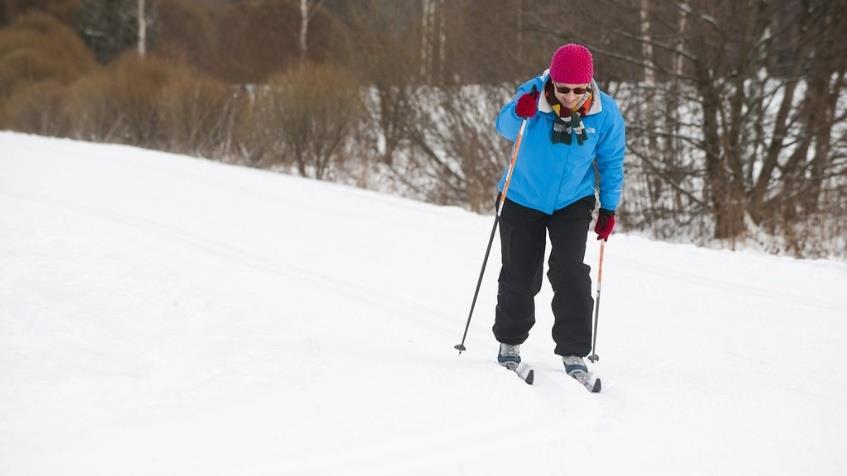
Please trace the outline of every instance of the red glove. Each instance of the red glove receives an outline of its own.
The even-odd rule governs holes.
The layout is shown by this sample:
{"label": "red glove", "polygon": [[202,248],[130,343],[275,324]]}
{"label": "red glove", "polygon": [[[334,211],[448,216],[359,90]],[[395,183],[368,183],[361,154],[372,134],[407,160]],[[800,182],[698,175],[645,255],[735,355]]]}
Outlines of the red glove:
{"label": "red glove", "polygon": [[598,216],[594,229],[595,233],[597,233],[597,239],[607,241],[615,226],[615,215],[613,211],[600,208]]}
{"label": "red glove", "polygon": [[536,114],[539,95],[538,89],[534,85],[531,92],[525,93],[519,98],[516,104],[515,112],[517,116],[523,119],[528,119],[532,117]]}

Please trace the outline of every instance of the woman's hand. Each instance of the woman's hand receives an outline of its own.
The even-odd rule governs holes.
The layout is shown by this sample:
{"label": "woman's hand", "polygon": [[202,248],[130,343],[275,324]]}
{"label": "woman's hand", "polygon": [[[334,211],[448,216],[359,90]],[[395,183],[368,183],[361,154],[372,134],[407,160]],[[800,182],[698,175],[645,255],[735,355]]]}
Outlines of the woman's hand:
{"label": "woman's hand", "polygon": [[597,239],[607,241],[615,226],[615,216],[614,211],[607,210],[600,208],[594,230],[597,235]]}
{"label": "woman's hand", "polygon": [[516,104],[515,111],[517,116],[523,119],[528,119],[532,117],[536,114],[539,95],[538,89],[534,85],[531,92],[524,93],[518,100]]}

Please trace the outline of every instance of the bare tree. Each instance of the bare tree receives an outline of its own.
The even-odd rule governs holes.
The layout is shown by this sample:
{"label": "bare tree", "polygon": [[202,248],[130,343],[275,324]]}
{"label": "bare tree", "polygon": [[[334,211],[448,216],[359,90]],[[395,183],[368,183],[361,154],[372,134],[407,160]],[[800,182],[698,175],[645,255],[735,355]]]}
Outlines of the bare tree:
{"label": "bare tree", "polygon": [[[564,13],[562,6],[540,1],[531,18],[535,29],[561,41],[582,41],[595,52],[599,79],[613,91],[628,120],[628,182],[621,219],[629,227],[647,227],[660,236],[682,234],[732,241],[763,231],[782,237],[795,236],[795,250],[803,247],[798,238],[825,229],[813,226],[824,204],[844,222],[845,201],[832,200],[845,178],[845,102],[844,55],[836,52],[847,39],[845,0],[768,0],[732,1],[682,0],[675,2],[650,2],[646,0],[602,0],[598,9],[567,13],[572,20],[564,28],[554,19]],[[810,241],[826,239],[818,233]],[[645,78],[636,86],[635,77]]]}
{"label": "bare tree", "polygon": [[146,52],[146,41],[147,23],[145,5],[145,0],[138,0],[138,4],[137,6],[138,10],[137,14],[138,20],[138,53],[140,57],[144,57]]}
{"label": "bare tree", "polygon": [[650,0],[641,0],[640,9],[640,19],[641,35],[643,40],[642,45],[642,54],[645,63],[644,72],[644,81],[649,88],[655,84],[655,72],[650,23],[649,8]]}
{"label": "bare tree", "polygon": [[298,43],[300,55],[300,63],[306,62],[308,50],[308,36],[309,24],[316,13],[321,7],[325,0],[300,0],[300,27],[298,39]]}
{"label": "bare tree", "polygon": [[[653,12],[653,25],[661,24],[666,41],[641,35],[638,39],[667,54],[654,64],[648,57],[630,57],[629,61],[651,69],[662,79],[650,93],[650,103],[673,105],[656,124],[636,122],[631,125],[630,152],[639,159],[638,169],[670,186],[677,200],[668,202],[655,195],[638,211],[640,215],[664,206],[673,211],[679,224],[688,222],[694,213],[691,203],[707,204],[714,237],[731,241],[743,237],[756,225],[777,233],[787,233],[805,220],[803,216],[816,211],[825,191],[837,185],[836,177],[844,175],[843,153],[844,107],[843,101],[845,61],[834,46],[845,39],[845,3],[809,0],[798,4],[791,2],[680,2]],[[622,31],[615,33],[628,38],[637,37]],[[646,143],[638,139],[646,135],[652,139]],[[684,111],[687,105],[695,106],[694,110]]]}
{"label": "bare tree", "polygon": [[331,171],[333,162],[343,159],[344,147],[361,116],[361,104],[358,99],[358,84],[350,79],[350,75],[333,67],[307,64],[272,79],[267,89],[256,99],[264,105],[265,115],[258,118],[266,125],[268,135],[279,138],[279,155],[272,158],[272,164],[292,164],[301,175],[319,179],[326,178]]}

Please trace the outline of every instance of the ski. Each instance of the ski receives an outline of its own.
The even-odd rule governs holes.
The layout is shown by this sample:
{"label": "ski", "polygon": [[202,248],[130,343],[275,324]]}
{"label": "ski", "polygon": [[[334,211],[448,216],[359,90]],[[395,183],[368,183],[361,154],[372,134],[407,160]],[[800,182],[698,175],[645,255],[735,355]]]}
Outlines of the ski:
{"label": "ski", "polygon": [[514,368],[508,367],[504,367],[508,370],[512,372],[520,378],[521,380],[530,385],[532,385],[534,381],[534,370],[528,365],[524,363],[520,363]]}
{"label": "ski", "polygon": [[572,372],[569,376],[576,380],[586,388],[589,392],[594,393],[599,393],[601,390],[601,382],[600,378],[595,376],[590,372],[586,372],[579,370],[577,370]]}

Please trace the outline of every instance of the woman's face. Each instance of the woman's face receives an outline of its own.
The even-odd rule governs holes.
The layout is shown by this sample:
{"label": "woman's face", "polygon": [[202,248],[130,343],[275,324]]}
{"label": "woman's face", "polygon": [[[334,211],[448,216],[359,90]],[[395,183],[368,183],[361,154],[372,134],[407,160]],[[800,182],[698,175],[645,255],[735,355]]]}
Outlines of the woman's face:
{"label": "woman's face", "polygon": [[581,84],[559,83],[553,83],[555,92],[555,96],[564,107],[572,109],[576,107],[579,102],[588,92],[589,84],[587,83]]}

